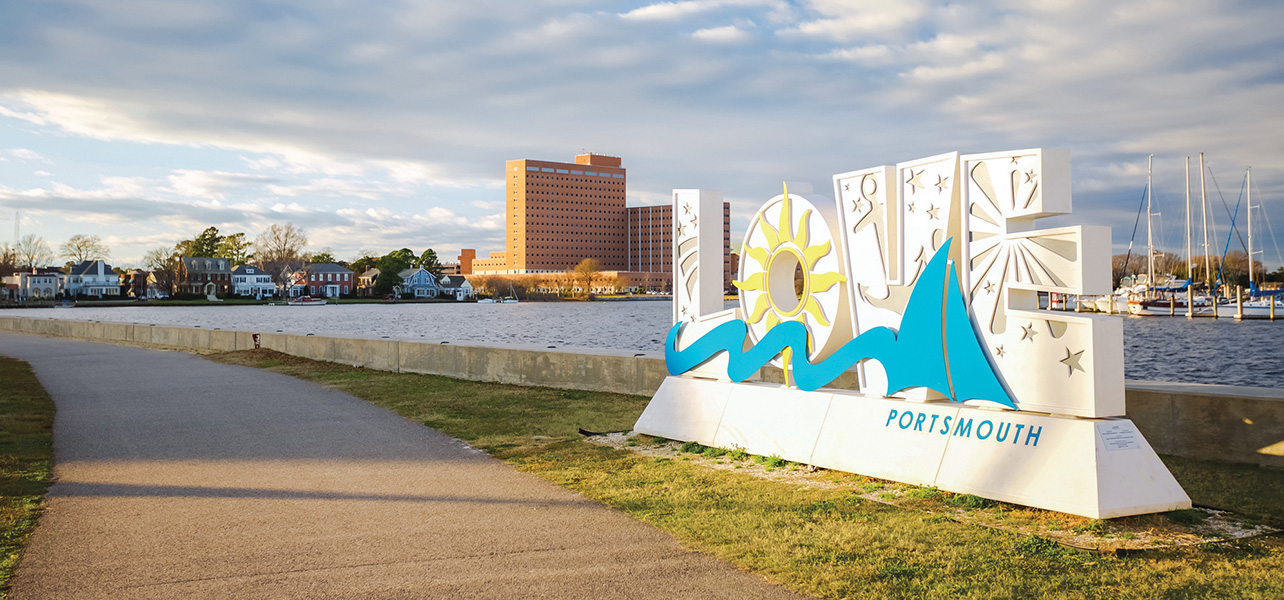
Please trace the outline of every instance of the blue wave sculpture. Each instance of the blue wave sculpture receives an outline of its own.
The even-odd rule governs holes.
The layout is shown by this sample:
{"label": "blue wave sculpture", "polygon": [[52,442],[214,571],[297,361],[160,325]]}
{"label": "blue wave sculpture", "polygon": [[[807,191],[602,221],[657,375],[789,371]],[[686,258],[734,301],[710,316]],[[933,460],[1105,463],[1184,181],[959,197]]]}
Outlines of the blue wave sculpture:
{"label": "blue wave sculpture", "polygon": [[710,330],[685,349],[677,350],[677,337],[682,324],[675,324],[668,334],[665,351],[666,366],[671,375],[679,375],[707,361],[720,352],[728,352],[728,376],[737,383],[746,380],[787,348],[792,348],[791,369],[796,387],[810,392],[831,382],[858,362],[870,359],[880,361],[887,375],[889,395],[911,387],[927,387],[960,402],[967,400],[987,400],[1015,409],[1015,403],[999,380],[982,349],[960,292],[954,267],[947,259],[952,238],[944,243],[925,268],[907,303],[898,334],[887,327],[872,328],[848,342],[823,361],[813,364],[806,358],[807,330],[801,322],[785,321],[771,328],[758,343],[744,351],[749,326],[742,320],[729,321]]}

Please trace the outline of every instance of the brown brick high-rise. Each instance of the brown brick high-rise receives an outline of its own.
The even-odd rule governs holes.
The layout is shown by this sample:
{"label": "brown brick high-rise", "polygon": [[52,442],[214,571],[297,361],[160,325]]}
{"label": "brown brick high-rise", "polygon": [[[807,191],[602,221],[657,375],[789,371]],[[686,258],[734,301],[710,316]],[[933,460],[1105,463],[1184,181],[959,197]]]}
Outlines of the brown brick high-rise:
{"label": "brown brick high-rise", "polygon": [[474,262],[474,271],[511,274],[570,271],[584,259],[595,258],[603,271],[624,271],[626,266],[626,170],[621,167],[621,158],[590,154],[576,155],[575,164],[524,159],[507,161],[505,169],[506,195],[505,229],[505,251]]}

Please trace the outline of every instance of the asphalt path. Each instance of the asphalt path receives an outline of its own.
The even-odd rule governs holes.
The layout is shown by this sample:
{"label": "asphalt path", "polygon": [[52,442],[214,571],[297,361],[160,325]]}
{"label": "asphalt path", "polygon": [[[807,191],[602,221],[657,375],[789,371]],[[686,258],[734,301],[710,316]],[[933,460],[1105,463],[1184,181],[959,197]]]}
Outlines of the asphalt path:
{"label": "asphalt path", "polygon": [[0,334],[0,354],[29,362],[56,403],[54,478],[43,516],[14,578],[13,599],[158,598],[797,598],[792,593],[713,558],[684,549],[669,535],[494,459],[450,437],[338,391],[269,372],[215,363],[188,354],[22,335]]}

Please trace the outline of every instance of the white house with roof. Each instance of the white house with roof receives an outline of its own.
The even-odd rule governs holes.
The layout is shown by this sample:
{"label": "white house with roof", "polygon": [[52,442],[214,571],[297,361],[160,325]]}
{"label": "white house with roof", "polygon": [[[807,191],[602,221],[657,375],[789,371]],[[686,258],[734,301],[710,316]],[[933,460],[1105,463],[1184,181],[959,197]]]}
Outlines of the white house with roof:
{"label": "white house with roof", "polygon": [[421,267],[402,270],[397,274],[403,279],[400,288],[402,293],[412,294],[415,298],[434,298],[438,295],[439,287],[436,277],[429,271]]}
{"label": "white house with roof", "polygon": [[104,260],[93,260],[82,262],[73,266],[66,280],[66,291],[73,296],[91,296],[96,297],[119,296],[120,292],[119,277]]}
{"label": "white house with roof", "polygon": [[34,269],[30,272],[19,272],[3,279],[4,287],[4,298],[17,301],[38,300],[53,300],[63,289],[65,276],[55,269]]}
{"label": "white house with roof", "polygon": [[276,295],[276,285],[271,274],[254,265],[240,265],[232,273],[232,293],[239,296],[251,296],[257,298]]}
{"label": "white house with roof", "polygon": [[452,296],[458,301],[463,301],[475,296],[475,292],[473,287],[463,275],[445,275],[439,280],[441,294]]}

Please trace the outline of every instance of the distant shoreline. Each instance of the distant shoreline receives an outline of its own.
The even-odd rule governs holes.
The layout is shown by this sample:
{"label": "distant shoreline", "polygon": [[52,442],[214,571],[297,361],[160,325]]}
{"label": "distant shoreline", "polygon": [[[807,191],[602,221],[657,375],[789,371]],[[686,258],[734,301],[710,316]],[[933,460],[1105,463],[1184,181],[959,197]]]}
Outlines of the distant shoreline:
{"label": "distant shoreline", "polygon": [[[80,300],[71,308],[152,307],[204,307],[227,306],[260,306],[282,303],[280,299],[262,300],[231,298],[214,302],[206,300]],[[476,303],[476,301],[461,302],[449,299],[415,299],[387,300],[362,298],[360,299],[329,299],[329,303],[335,305],[362,304],[382,304],[393,305],[416,304],[459,304]],[[608,302],[631,301],[671,301],[673,296],[663,295],[638,295],[634,296],[620,296],[598,297],[587,299],[537,299],[523,300],[520,302]],[[49,308],[57,307],[58,302],[42,302],[36,303],[10,304],[0,305],[0,310],[6,309]]]}

